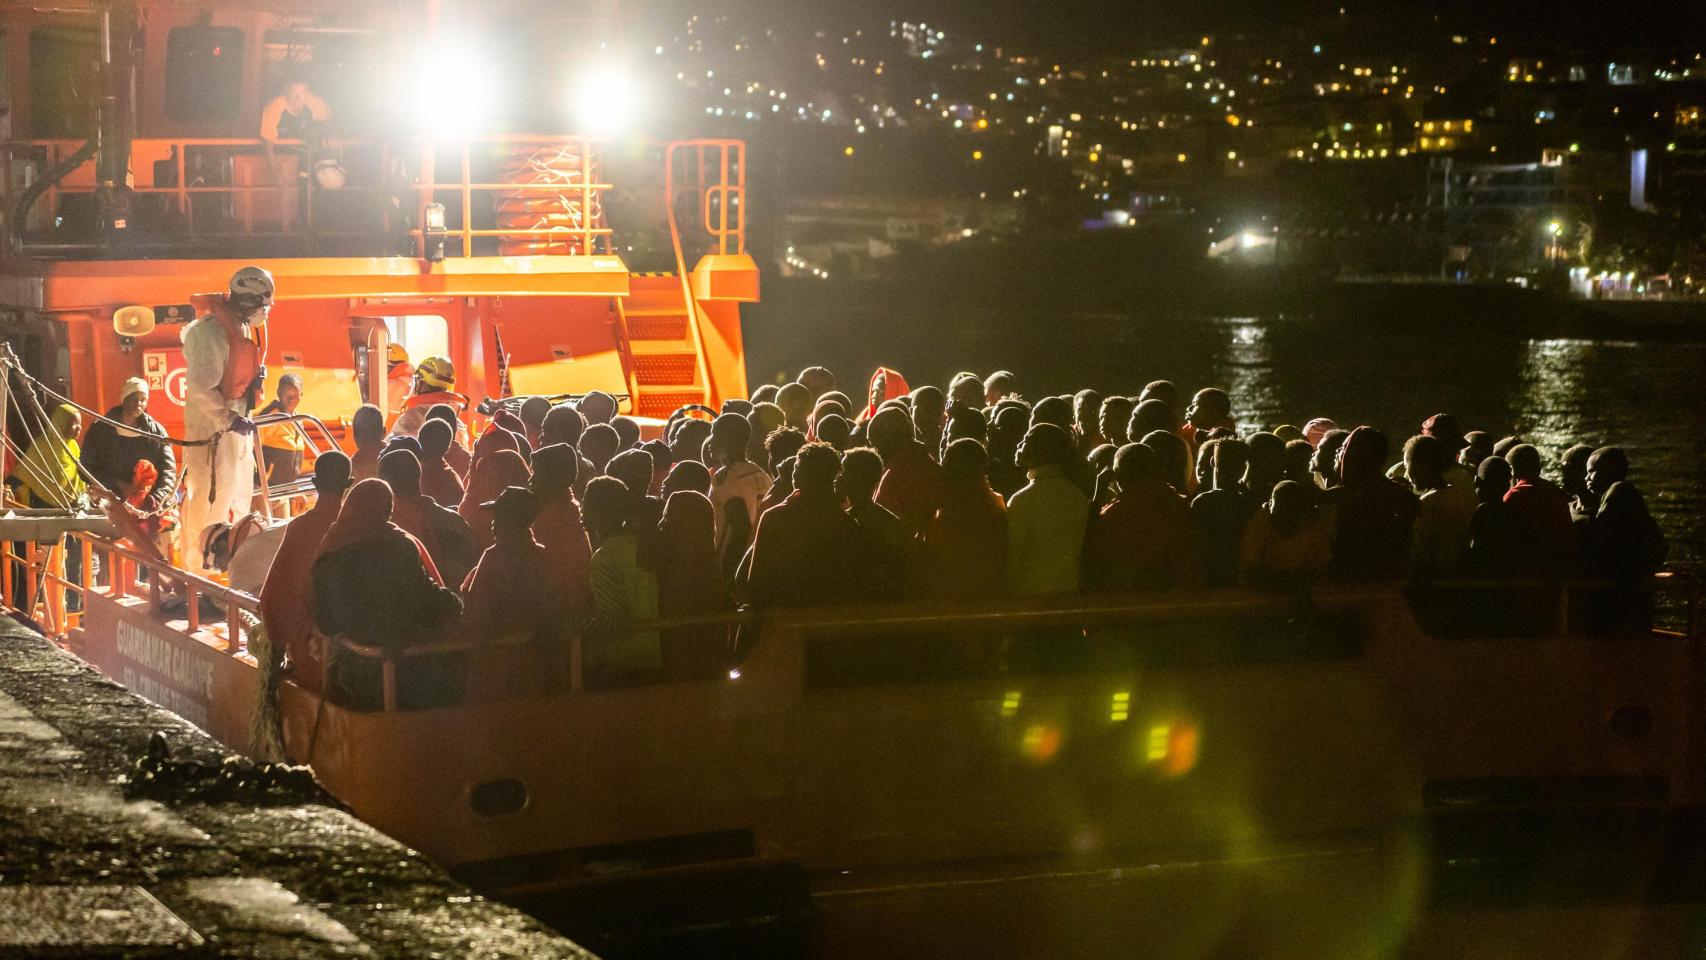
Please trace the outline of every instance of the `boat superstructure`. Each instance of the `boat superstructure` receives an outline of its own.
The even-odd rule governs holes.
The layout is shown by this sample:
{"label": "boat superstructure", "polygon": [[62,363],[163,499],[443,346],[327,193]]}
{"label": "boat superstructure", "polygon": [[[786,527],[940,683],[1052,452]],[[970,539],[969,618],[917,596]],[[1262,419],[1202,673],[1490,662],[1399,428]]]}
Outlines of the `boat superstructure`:
{"label": "boat superstructure", "polygon": [[[516,110],[482,127],[461,116],[499,98],[477,79],[529,55],[542,67],[526,90],[575,81],[555,65],[590,63],[612,25],[588,24],[579,4],[506,4],[560,47],[505,38],[475,64],[449,42],[460,32],[454,5],[327,1],[277,6],[236,0],[189,4],[137,2],[0,3],[0,34],[8,70],[0,159],[7,236],[0,262],[0,335],[15,345],[28,371],[88,407],[105,411],[125,378],[144,375],[160,397],[152,412],[175,436],[183,414],[181,326],[196,316],[198,296],[220,291],[238,266],[261,264],[278,279],[278,298],[268,326],[268,388],[287,372],[304,379],[303,408],[337,433],[362,401],[393,409],[386,383],[386,347],[401,342],[413,360],[446,355],[459,371],[457,390],[471,398],[611,392],[633,416],[663,418],[683,403],[711,404],[746,393],[739,306],[758,297],[758,270],[746,250],[746,150],[739,141],[549,134],[516,124],[556,118],[548,109]],[[257,136],[264,104],[295,77],[312,83],[333,111],[324,137],[267,144]]]}

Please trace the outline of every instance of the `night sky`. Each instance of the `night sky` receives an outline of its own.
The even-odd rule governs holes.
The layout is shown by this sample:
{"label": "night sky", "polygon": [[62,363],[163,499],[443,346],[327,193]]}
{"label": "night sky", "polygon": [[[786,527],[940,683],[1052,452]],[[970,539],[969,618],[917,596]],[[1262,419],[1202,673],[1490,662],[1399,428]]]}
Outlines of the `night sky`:
{"label": "night sky", "polygon": [[1514,42],[1558,43],[1588,52],[1611,53],[1621,48],[1653,46],[1674,50],[1679,43],[1706,46],[1706,3],[1699,0],[1640,0],[1634,3],[1590,3],[1585,0],[1492,2],[1470,0],[1346,2],[1343,19],[1335,0],[1206,0],[1202,2],[1118,0],[1108,3],[1023,0],[745,0],[651,0],[677,10],[711,15],[721,11],[755,17],[757,22],[791,22],[797,27],[828,29],[863,26],[891,19],[925,20],[951,31],[971,31],[984,40],[1017,44],[1037,52],[1125,54],[1132,45],[1182,42],[1205,34],[1258,33],[1294,27],[1307,31],[1350,30],[1374,49],[1402,47],[1427,28],[1448,33],[1483,30]]}

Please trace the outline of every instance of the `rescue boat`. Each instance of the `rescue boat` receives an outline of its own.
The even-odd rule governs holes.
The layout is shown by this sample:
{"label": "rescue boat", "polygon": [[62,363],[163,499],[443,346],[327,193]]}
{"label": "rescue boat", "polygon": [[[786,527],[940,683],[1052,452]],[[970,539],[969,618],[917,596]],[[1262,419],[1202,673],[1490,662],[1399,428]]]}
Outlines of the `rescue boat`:
{"label": "rescue boat", "polygon": [[[619,690],[588,687],[572,636],[561,682],[521,684],[500,649],[441,643],[404,652],[462,662],[482,693],[423,710],[398,705],[399,658],[366,648],[386,679],[382,710],[354,711],[289,678],[267,677],[254,597],[162,562],[106,532],[80,530],[82,575],[68,577],[37,544],[79,523],[40,517],[14,523],[0,565],[5,604],[19,607],[23,574],[49,585],[33,614],[96,667],[244,753],[303,761],[356,815],[436,858],[477,889],[524,905],[604,949],[633,952],[709,935],[829,955],[1102,956],[1140,944],[1145,955],[1360,955],[1402,942],[1452,886],[1514,882],[1450,854],[1483,823],[1540,824],[1552,846],[1513,861],[1523,890],[1620,906],[1687,890],[1703,794],[1698,627],[1637,637],[1589,637],[1571,628],[1567,585],[1497,585],[1546,597],[1549,614],[1523,634],[1428,630],[1397,587],[1329,587],[1300,598],[1228,590],[1191,598],[1079,597],[963,608],[862,608],[644,625],[702,630],[717,670]],[[181,327],[238,266],[260,264],[277,278],[277,304],[268,323],[268,376],[301,375],[309,446],[342,443],[345,417],[362,401],[386,406],[389,345],[450,359],[469,398],[612,392],[639,418],[746,394],[738,307],[758,298],[758,270],[746,250],[746,148],[734,140],[611,143],[580,136],[433,132],[425,138],[288,144],[277,180],[253,131],[285,64],[342,64],[353,88],[431,37],[392,3],[310,0],[280,12],[237,0],[35,4],[0,2],[12,100],[2,153],[10,238],[0,265],[0,329],[29,377],[93,410],[106,410],[124,378],[143,375],[166,401],[151,411],[174,434],[182,421]],[[1614,838],[1643,868],[1608,890],[1601,859],[1549,855],[1583,836]],[[636,272],[626,231],[649,232],[666,259],[660,274]],[[155,592],[171,581],[188,596],[181,615],[162,612]],[[1435,935],[1408,952],[1459,956],[1461,942]],[[339,172],[310,177],[326,149]]]}

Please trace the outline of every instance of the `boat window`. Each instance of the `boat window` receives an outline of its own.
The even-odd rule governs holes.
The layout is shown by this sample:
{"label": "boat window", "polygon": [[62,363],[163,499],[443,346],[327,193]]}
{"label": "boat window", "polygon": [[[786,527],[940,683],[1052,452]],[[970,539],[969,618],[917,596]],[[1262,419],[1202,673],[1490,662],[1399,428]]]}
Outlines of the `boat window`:
{"label": "boat window", "polygon": [[384,318],[390,340],[403,346],[412,364],[418,365],[425,358],[434,356],[451,357],[448,324],[444,317],[436,315],[409,315]]}
{"label": "boat window", "polygon": [[806,688],[820,689],[933,682],[1003,676],[1128,672],[1141,669],[1197,669],[1256,664],[1285,664],[1355,659],[1361,655],[1367,641],[1367,619],[1359,612],[1317,612],[1292,616],[1205,619],[1195,618],[1073,624],[1036,628],[944,630],[934,625],[912,630],[887,628],[880,634],[847,630],[814,632],[806,637]]}
{"label": "boat window", "polygon": [[165,87],[165,113],[172,120],[200,122],[238,120],[243,109],[244,34],[239,28],[196,25],[175,28],[168,33]]}
{"label": "boat window", "polygon": [[30,94],[32,136],[42,139],[65,139],[93,136],[96,126],[96,108],[99,96],[98,47],[95,31],[90,27],[42,26],[30,33],[29,58]]}

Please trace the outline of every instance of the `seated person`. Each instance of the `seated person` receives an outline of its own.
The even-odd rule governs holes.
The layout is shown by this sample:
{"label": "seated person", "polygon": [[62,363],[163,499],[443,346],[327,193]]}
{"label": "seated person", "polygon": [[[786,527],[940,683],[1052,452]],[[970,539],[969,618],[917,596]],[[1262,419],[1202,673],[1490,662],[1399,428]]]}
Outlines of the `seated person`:
{"label": "seated person", "polygon": [[597,477],[588,484],[582,508],[586,528],[598,545],[591,558],[590,569],[593,614],[575,621],[582,638],[582,659],[588,686],[609,687],[645,682],[661,675],[662,663],[660,639],[656,631],[633,631],[631,623],[658,618],[658,583],[654,574],[639,564],[639,540],[632,529],[635,522],[633,498],[621,481],[608,477]]}
{"label": "seated person", "polygon": [[[326,636],[383,648],[389,654],[408,646],[436,642],[461,613],[461,602],[455,592],[442,588],[424,546],[391,522],[393,495],[387,483],[375,478],[361,481],[350,490],[337,519],[327,533],[312,572],[311,602],[315,626]],[[335,644],[331,652],[331,693],[359,709],[378,709],[382,704],[382,674],[379,660],[356,655]],[[397,669],[399,706],[415,706],[445,702],[447,685],[437,664],[400,659]]]}

